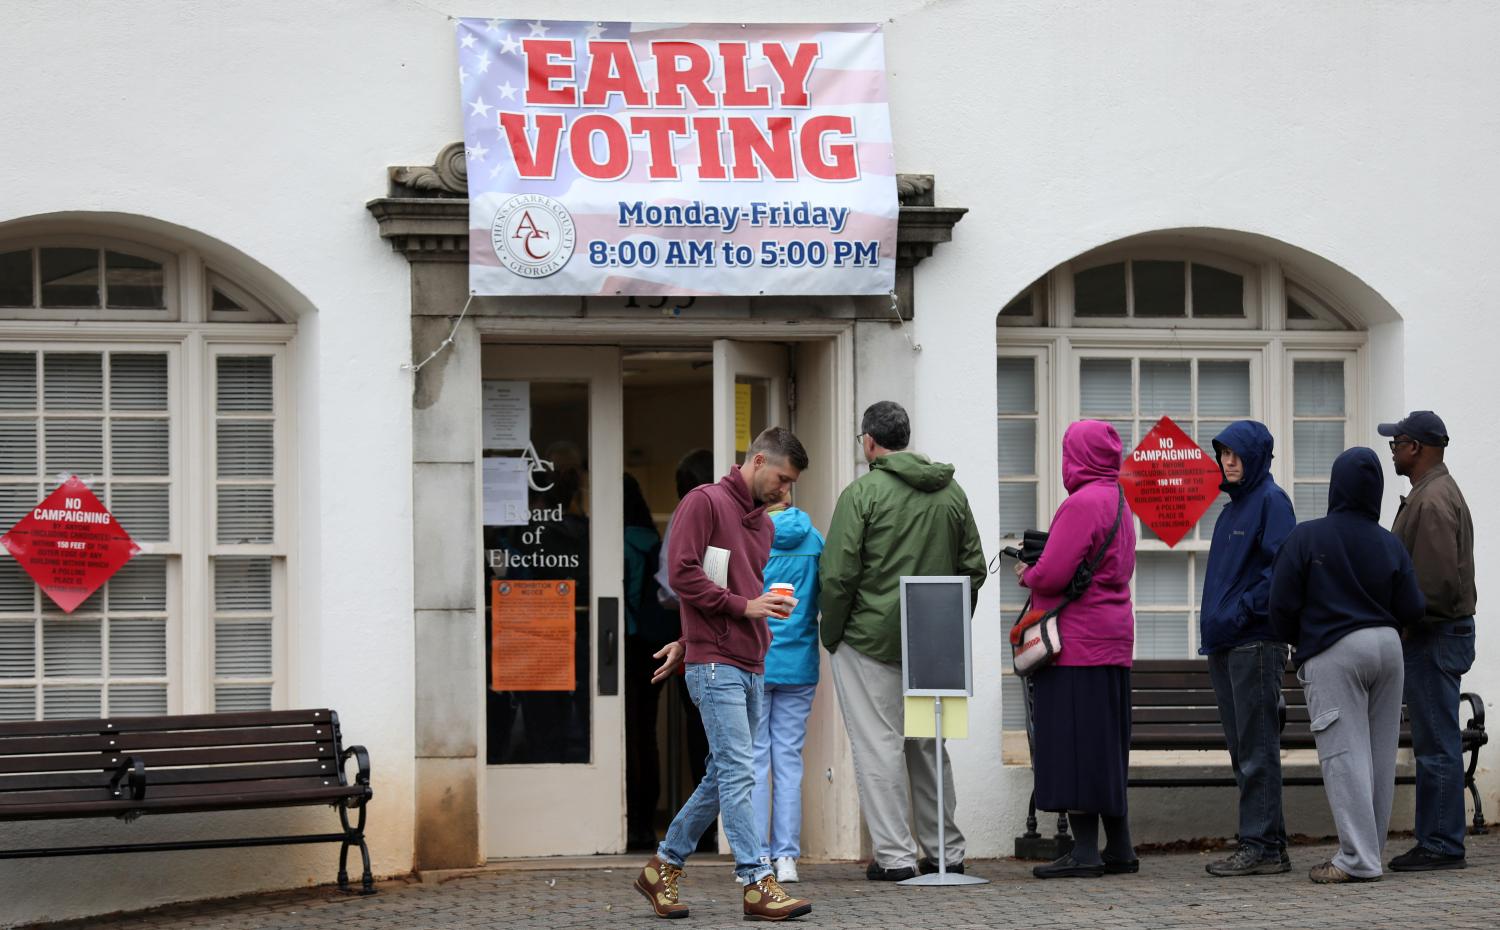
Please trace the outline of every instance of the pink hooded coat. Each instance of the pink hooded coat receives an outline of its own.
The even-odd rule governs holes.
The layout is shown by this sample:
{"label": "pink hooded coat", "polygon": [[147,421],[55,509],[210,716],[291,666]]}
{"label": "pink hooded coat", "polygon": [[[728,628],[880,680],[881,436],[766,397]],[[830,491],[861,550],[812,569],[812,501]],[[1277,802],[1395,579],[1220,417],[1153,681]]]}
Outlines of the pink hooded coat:
{"label": "pink hooded coat", "polygon": [[[1119,497],[1118,484],[1123,445],[1113,427],[1102,421],[1084,420],[1071,424],[1062,442],[1063,480],[1069,495],[1054,516],[1042,557],[1022,575],[1022,583],[1031,591],[1033,608],[1049,609],[1059,605],[1076,568],[1096,555],[1114,520]],[[1131,511],[1126,503],[1115,538],[1095,571],[1093,583],[1081,598],[1065,607],[1060,615],[1061,652],[1055,663],[1062,666],[1130,666],[1132,661],[1134,621],[1129,585],[1135,568],[1136,539]]]}

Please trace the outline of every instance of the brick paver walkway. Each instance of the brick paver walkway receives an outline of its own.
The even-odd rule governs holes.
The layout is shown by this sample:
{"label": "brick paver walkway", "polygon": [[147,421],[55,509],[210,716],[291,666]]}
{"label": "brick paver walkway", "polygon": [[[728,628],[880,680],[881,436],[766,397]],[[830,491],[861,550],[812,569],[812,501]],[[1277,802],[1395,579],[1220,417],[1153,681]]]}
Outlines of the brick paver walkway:
{"label": "brick paver walkway", "polygon": [[[1418,874],[1388,873],[1380,883],[1321,887],[1306,880],[1307,869],[1331,853],[1328,846],[1294,847],[1291,874],[1220,880],[1204,874],[1203,865],[1219,853],[1175,853],[1143,856],[1140,874],[1091,880],[1037,881],[1030,876],[1030,864],[1010,860],[973,861],[970,872],[992,880],[989,885],[949,888],[908,888],[866,881],[856,864],[803,865],[803,882],[792,889],[814,901],[815,911],[797,924],[825,928],[897,927],[901,928],[1054,927],[1121,928],[1221,927],[1252,928],[1487,928],[1500,927],[1500,833],[1470,839],[1468,870]],[[218,930],[287,930],[321,928],[399,930],[445,928],[657,926],[645,902],[630,886],[632,870],[618,868],[562,871],[491,870],[432,879],[383,882],[375,897],[344,897],[326,887],[268,894],[50,926],[96,930],[207,928]],[[728,863],[694,860],[682,886],[692,917],[672,927],[744,927]],[[1392,838],[1387,854],[1404,851],[1410,840]]]}

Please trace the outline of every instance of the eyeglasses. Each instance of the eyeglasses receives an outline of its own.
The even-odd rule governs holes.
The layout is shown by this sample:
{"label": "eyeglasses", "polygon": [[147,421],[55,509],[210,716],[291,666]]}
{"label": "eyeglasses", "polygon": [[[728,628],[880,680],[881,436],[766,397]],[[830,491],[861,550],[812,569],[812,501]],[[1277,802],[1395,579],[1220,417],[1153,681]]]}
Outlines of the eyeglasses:
{"label": "eyeglasses", "polygon": [[868,434],[862,432],[855,435],[856,444],[862,445],[863,437]]}
{"label": "eyeglasses", "polygon": [[1397,451],[1401,446],[1409,444],[1415,447],[1421,446],[1420,442],[1413,439],[1400,439],[1390,441],[1388,444],[1391,451]]}

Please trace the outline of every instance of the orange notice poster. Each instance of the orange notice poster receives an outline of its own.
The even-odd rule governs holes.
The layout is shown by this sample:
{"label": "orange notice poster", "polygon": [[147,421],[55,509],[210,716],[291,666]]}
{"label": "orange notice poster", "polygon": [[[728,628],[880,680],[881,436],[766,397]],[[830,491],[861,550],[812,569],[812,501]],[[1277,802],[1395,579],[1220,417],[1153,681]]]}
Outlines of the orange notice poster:
{"label": "orange notice poster", "polygon": [[575,658],[575,583],[570,580],[529,581],[493,580],[492,584],[491,689],[495,691],[573,691],[576,687]]}

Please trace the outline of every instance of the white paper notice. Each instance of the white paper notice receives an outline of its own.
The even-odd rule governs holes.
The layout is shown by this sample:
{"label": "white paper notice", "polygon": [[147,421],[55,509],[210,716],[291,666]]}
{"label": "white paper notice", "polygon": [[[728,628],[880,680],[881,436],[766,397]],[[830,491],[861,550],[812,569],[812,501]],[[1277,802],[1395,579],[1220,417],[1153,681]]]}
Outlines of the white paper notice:
{"label": "white paper notice", "polygon": [[530,445],[530,417],[529,382],[488,380],[482,382],[482,406],[483,448],[496,450],[525,449]]}
{"label": "white paper notice", "polygon": [[726,549],[709,545],[704,552],[702,563],[706,575],[712,582],[720,587],[727,588],[728,583],[727,572],[730,552]]}
{"label": "white paper notice", "polygon": [[528,466],[525,460],[519,457],[485,457],[483,461],[483,523],[487,526],[522,526],[529,524],[528,487]]}

